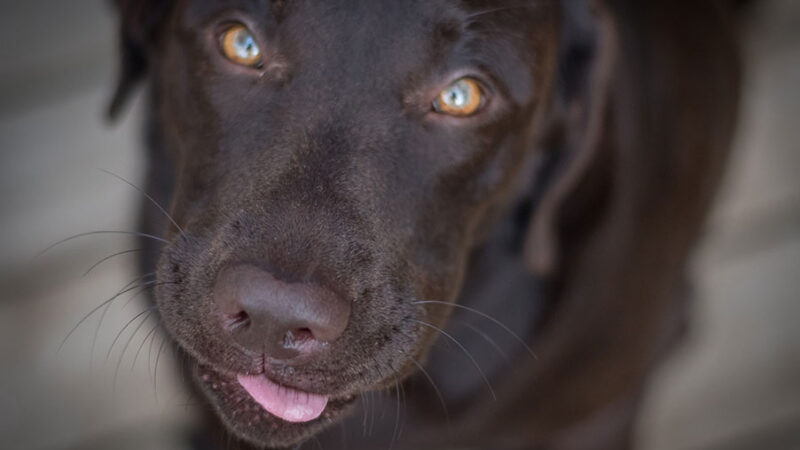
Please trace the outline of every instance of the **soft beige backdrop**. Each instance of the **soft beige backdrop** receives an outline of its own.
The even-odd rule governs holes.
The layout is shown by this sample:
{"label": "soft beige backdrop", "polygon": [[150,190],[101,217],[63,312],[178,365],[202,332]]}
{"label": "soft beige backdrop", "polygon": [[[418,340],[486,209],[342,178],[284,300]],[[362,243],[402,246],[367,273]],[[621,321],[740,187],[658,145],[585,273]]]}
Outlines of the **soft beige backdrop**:
{"label": "soft beige backdrop", "polygon": [[[114,72],[114,25],[104,0],[0,0],[0,449],[181,449],[181,432],[191,423],[191,406],[176,377],[170,354],[160,358],[156,386],[151,378],[162,336],[146,341],[133,368],[134,357],[152,323],[133,322],[108,352],[120,328],[146,307],[139,301],[116,303],[106,315],[92,355],[92,343],[100,313],[87,320],[56,354],[60,341],[85,313],[134,278],[134,255],[121,256],[82,276],[95,261],[111,253],[137,247],[131,238],[98,235],[72,241],[35,260],[31,258],[48,244],[84,230],[132,230],[139,198],[136,191],[98,170],[106,168],[134,181],[140,178],[142,158],[138,149],[140,105],[136,105],[119,126],[107,127],[101,113],[109,96]],[[725,450],[800,449],[800,147],[800,0],[763,0],[748,18],[744,106],[735,154],[715,211],[693,263],[699,295],[690,339],[657,374],[638,428],[639,449],[648,450],[711,449]],[[125,354],[121,352],[138,326]]]}

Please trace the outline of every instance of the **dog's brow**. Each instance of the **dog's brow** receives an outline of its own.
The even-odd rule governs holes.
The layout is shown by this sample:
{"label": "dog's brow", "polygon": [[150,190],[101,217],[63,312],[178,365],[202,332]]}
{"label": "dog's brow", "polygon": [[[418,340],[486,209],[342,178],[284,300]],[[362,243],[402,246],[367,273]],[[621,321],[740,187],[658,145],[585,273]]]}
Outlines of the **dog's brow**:
{"label": "dog's brow", "polygon": [[[210,21],[217,19],[222,15],[231,11],[240,11],[244,13],[254,14],[259,14],[263,13],[278,18],[278,13],[282,11],[285,1],[283,0],[226,0],[222,1],[204,2],[200,1],[184,2],[182,23],[188,29],[193,29]],[[275,7],[276,3],[281,4],[276,11]]]}
{"label": "dog's brow", "polygon": [[282,17],[285,10],[286,4],[286,0],[269,0],[270,4],[270,9],[273,15],[279,18]]}

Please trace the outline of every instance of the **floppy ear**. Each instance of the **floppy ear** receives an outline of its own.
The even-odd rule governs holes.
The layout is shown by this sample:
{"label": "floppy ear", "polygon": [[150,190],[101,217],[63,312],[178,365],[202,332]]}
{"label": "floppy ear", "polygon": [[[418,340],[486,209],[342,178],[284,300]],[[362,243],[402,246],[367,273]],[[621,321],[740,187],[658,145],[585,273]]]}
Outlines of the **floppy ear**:
{"label": "floppy ear", "polygon": [[158,29],[173,1],[169,0],[113,0],[119,16],[119,40],[120,64],[117,84],[110,104],[107,111],[107,117],[112,120],[116,119],[125,103],[134,89],[145,76],[148,69],[148,56],[154,43]]}
{"label": "floppy ear", "polygon": [[[493,421],[496,430],[519,429],[546,448],[583,448],[597,439],[598,427],[626,427],[648,371],[679,334],[687,305],[680,291],[690,251],[697,238],[721,174],[734,132],[738,102],[740,65],[731,3],[714,0],[677,1],[673,0],[562,0],[566,14],[583,14],[591,20],[595,44],[585,61],[586,82],[561,91],[562,153],[559,172],[543,194],[529,230],[527,250],[532,267],[553,273],[547,300],[555,305],[544,320],[534,341],[539,360],[522,363],[498,394],[512,400],[476,420]],[[585,424],[585,444],[566,443],[567,429]],[[613,412],[615,407],[626,409],[612,422],[589,422],[605,409]],[[561,75],[570,74],[569,41],[565,36]],[[607,448],[626,448],[623,442]],[[491,427],[481,430],[491,436]],[[570,27],[570,16],[563,21]]]}
{"label": "floppy ear", "polygon": [[529,269],[539,276],[548,277],[558,269],[566,240],[564,225],[581,222],[584,228],[591,223],[601,209],[608,186],[609,150],[602,137],[608,120],[608,94],[617,51],[610,43],[598,39],[598,21],[587,0],[565,0],[561,2],[562,30],[554,101],[548,134],[548,146],[555,161],[553,172],[547,175],[554,180],[541,192],[525,238],[524,256]]}

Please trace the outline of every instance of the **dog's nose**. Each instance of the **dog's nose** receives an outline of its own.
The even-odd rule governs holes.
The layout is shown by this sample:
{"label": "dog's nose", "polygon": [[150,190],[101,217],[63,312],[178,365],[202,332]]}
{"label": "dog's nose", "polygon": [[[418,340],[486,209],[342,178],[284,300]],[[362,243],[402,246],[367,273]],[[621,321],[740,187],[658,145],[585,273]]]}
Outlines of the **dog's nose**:
{"label": "dog's nose", "polygon": [[225,328],[240,345],[255,352],[262,352],[269,357],[284,360],[319,351],[342,334],[349,320],[351,304],[323,287],[308,283],[287,283],[277,279],[263,269],[250,265],[239,265],[223,269],[216,278],[213,296],[216,304],[222,314]]}

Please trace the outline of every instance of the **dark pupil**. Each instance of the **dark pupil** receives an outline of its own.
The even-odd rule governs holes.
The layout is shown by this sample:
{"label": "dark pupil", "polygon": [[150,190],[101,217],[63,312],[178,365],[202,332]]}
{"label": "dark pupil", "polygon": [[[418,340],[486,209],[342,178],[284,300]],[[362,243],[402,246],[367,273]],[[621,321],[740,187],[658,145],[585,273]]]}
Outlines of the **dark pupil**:
{"label": "dark pupil", "polygon": [[254,43],[252,37],[247,34],[242,32],[238,37],[237,42],[239,49],[239,53],[244,57],[251,56],[254,52]]}
{"label": "dark pupil", "polygon": [[468,94],[465,90],[462,85],[455,85],[448,90],[447,95],[447,99],[450,105],[456,107],[463,107],[467,102],[467,98]]}

